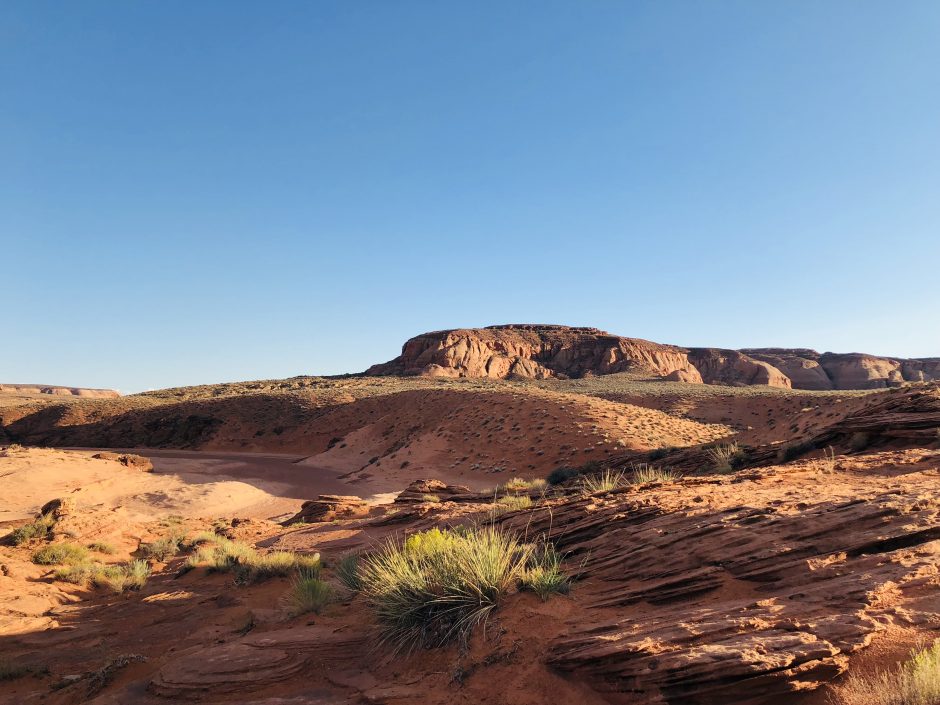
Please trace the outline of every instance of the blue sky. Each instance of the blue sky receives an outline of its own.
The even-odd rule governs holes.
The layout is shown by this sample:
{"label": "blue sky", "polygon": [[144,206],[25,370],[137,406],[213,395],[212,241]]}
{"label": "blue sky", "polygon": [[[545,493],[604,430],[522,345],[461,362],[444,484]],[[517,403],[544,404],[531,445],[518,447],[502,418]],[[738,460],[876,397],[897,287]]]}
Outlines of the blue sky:
{"label": "blue sky", "polygon": [[10,2],[0,4],[0,296],[3,300],[0,381],[115,387],[127,391],[195,383],[354,371],[395,356],[405,338],[427,330],[508,322],[548,322],[598,326],[616,333],[677,344],[731,347],[774,345],[909,356],[940,356],[940,41],[940,3],[934,2],[354,2]]}

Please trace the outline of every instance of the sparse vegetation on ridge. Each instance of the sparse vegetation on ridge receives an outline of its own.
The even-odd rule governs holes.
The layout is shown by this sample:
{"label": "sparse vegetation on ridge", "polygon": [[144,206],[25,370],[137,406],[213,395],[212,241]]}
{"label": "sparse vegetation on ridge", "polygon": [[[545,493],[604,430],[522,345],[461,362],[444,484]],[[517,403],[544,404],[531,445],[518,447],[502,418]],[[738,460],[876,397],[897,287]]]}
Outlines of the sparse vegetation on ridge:
{"label": "sparse vegetation on ridge", "polygon": [[50,538],[56,521],[52,514],[43,514],[31,522],[15,529],[11,533],[4,537],[4,541],[14,546],[20,546],[34,539],[46,539]]}

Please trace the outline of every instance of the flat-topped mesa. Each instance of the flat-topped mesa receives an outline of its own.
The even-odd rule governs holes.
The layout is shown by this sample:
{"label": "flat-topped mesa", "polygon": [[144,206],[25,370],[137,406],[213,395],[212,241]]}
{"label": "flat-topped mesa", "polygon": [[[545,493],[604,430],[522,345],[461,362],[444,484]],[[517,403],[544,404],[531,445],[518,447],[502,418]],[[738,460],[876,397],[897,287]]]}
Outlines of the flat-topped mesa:
{"label": "flat-topped mesa", "polygon": [[59,396],[76,396],[88,398],[115,398],[120,397],[120,392],[109,389],[98,389],[32,384],[0,384],[0,393],[41,394]]}
{"label": "flat-topped mesa", "polygon": [[940,380],[940,358],[899,359],[860,354],[819,353],[810,349],[760,348],[733,350],[710,348],[689,348],[618,336],[593,327],[572,327],[550,324],[507,324],[474,329],[458,329],[428,332],[406,341],[400,356],[386,363],[373,366],[365,372],[370,375],[418,375],[438,377],[560,379],[629,372],[661,377],[673,381],[741,386],[755,385],[812,390],[872,389],[897,386],[906,382]]}

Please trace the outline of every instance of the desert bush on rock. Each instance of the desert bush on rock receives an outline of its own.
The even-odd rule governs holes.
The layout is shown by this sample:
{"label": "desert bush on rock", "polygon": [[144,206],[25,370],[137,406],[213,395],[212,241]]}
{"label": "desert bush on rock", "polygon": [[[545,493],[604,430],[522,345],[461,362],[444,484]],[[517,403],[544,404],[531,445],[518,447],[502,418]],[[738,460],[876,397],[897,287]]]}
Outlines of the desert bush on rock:
{"label": "desert bush on rock", "polygon": [[279,551],[263,554],[248,544],[215,535],[202,537],[208,541],[212,541],[214,545],[207,544],[200,546],[188,560],[184,568],[188,570],[200,566],[206,566],[210,572],[233,572],[237,584],[249,584],[277,576],[285,576],[300,570],[319,573],[322,566],[319,554],[305,555],[287,551]]}
{"label": "desert bush on rock", "polygon": [[505,495],[497,499],[495,504],[496,510],[499,513],[514,511],[530,508],[533,503],[530,497],[526,495]]}
{"label": "desert bush on rock", "polygon": [[520,583],[522,588],[536,593],[543,601],[548,599],[552,594],[567,594],[570,588],[569,578],[562,570],[562,557],[551,543],[543,542],[533,550],[529,558],[528,564],[520,578]]}

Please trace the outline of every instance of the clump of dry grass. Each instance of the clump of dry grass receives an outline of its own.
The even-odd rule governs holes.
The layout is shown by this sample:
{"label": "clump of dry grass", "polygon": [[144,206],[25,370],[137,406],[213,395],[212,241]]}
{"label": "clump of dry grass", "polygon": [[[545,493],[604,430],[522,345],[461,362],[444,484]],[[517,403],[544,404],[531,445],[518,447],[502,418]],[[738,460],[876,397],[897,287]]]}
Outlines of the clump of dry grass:
{"label": "clump of dry grass", "polygon": [[404,543],[391,541],[378,551],[360,561],[359,574],[363,592],[383,628],[382,639],[397,651],[409,651],[419,647],[440,646],[456,638],[465,639],[474,626],[485,621],[505,594],[510,591],[525,572],[533,549],[493,526],[459,531],[434,529],[411,536]]}
{"label": "clump of dry grass", "polygon": [[583,490],[589,494],[593,494],[601,492],[609,492],[625,486],[629,484],[625,472],[621,471],[616,471],[608,468],[599,474],[587,475],[581,478],[580,483]]}
{"label": "clump of dry grass", "polygon": [[881,672],[870,676],[859,676],[849,675],[843,683],[836,687],[833,705],[935,705],[940,702],[940,640],[936,640],[930,647],[913,650],[908,660],[899,665],[894,671]]}
{"label": "clump of dry grass", "polygon": [[122,593],[129,590],[139,590],[145,585],[151,574],[151,566],[144,560],[134,560],[124,564],[114,565],[103,565],[99,563],[80,562],[72,565],[57,569],[54,574],[56,580],[81,585],[92,585],[96,587],[106,587],[116,593]]}
{"label": "clump of dry grass", "polygon": [[536,478],[528,480],[518,477],[513,477],[500,487],[505,492],[545,491],[548,484],[547,480],[540,478]]}
{"label": "clump of dry grass", "polygon": [[659,467],[643,463],[632,466],[632,484],[659,483],[673,482],[680,479],[682,475],[673,470]]}
{"label": "clump of dry grass", "polygon": [[736,463],[740,462],[743,457],[743,452],[736,441],[725,444],[720,444],[708,449],[707,454],[713,464],[713,468],[715,472],[722,474],[730,473],[734,471]]}

